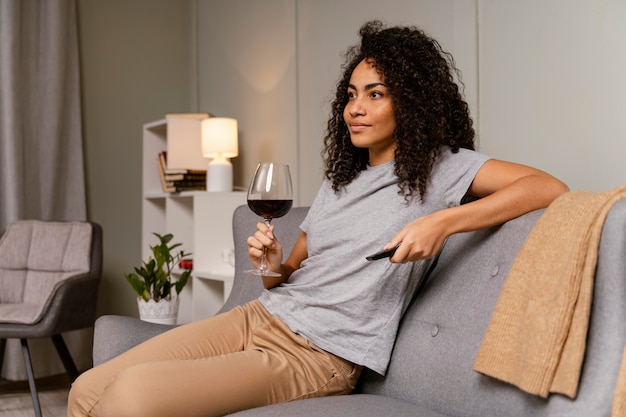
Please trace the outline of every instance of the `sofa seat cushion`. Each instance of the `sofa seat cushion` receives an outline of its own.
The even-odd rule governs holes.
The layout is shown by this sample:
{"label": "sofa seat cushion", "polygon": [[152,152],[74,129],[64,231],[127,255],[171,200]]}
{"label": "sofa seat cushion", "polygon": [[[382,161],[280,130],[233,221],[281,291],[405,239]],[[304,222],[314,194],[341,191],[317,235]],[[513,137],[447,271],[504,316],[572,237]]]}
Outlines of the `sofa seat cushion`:
{"label": "sofa seat cushion", "polygon": [[411,403],[387,397],[368,394],[355,394],[349,395],[318,398],[302,400],[257,408],[236,413],[229,416],[243,417],[247,416],[262,417],[325,417],[329,416],[338,417],[378,417],[382,416],[393,417],[446,417],[445,415]]}

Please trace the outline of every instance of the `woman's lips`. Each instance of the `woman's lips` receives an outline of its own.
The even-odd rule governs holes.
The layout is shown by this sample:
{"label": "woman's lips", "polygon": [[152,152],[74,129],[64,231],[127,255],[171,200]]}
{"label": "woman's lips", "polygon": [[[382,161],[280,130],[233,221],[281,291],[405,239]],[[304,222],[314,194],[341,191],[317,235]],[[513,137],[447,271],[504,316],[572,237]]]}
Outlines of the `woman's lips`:
{"label": "woman's lips", "polygon": [[350,125],[350,129],[351,131],[356,133],[361,132],[365,130],[369,127],[371,127],[369,125],[361,123],[351,123]]}

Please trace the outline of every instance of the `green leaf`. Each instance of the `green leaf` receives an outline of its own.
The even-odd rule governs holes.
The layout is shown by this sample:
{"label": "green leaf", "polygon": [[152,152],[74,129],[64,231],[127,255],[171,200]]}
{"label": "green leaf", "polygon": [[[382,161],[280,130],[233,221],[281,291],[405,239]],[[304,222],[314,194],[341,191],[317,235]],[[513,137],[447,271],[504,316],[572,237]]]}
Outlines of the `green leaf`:
{"label": "green leaf", "polygon": [[135,274],[128,274],[127,273],[126,278],[129,282],[137,294],[141,296],[142,295],[146,292],[146,286],[144,281],[140,280],[138,276]]}
{"label": "green leaf", "polygon": [[178,279],[175,284],[175,287],[177,295],[181,293],[182,290],[188,281],[191,271],[187,270],[185,270]]}
{"label": "green leaf", "polygon": [[164,235],[153,233],[159,240],[158,244],[149,246],[152,256],[149,256],[147,260],[143,262],[141,267],[134,267],[135,274],[126,274],[126,278],[138,295],[140,297],[147,301],[151,298],[157,301],[164,298],[171,299],[172,291],[175,289],[178,295],[187,283],[190,276],[190,271],[183,271],[177,281],[172,274],[177,267],[180,260],[187,256],[192,255],[182,250],[176,252],[173,250],[181,247],[183,243],[174,243],[169,246],[167,245],[173,240],[173,234],[169,233]]}

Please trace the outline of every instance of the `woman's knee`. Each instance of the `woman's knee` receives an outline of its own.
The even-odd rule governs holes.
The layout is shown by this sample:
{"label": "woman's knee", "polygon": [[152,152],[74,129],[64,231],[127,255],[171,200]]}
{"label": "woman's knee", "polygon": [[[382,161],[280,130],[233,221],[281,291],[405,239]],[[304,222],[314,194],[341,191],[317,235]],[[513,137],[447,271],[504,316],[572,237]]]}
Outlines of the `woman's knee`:
{"label": "woman's knee", "polygon": [[144,364],[131,367],[118,373],[104,391],[100,399],[98,410],[98,417],[158,417],[161,410],[158,406],[161,399],[161,395],[154,385],[159,383],[155,380],[155,376],[151,374],[152,368],[151,364]]}
{"label": "woman's knee", "polygon": [[141,411],[132,408],[138,403],[143,403],[143,401],[137,401],[137,390],[136,379],[133,375],[133,368],[128,369],[120,372],[111,382],[106,388],[102,394],[99,406],[99,417],[116,416],[114,417],[134,416],[141,417]]}
{"label": "woman's knee", "polygon": [[108,416],[121,417],[129,416],[138,417],[145,415],[156,416],[152,414],[145,414],[146,401],[145,394],[142,390],[146,380],[140,365],[121,371],[113,377],[100,375],[100,368],[96,367],[80,375],[72,384],[68,399],[68,417],[84,417],[91,416],[104,417]]}
{"label": "woman's knee", "polygon": [[98,401],[99,396],[98,387],[99,386],[94,379],[94,373],[92,369],[82,374],[72,383],[68,398],[68,417],[82,417],[89,416],[93,408]]}

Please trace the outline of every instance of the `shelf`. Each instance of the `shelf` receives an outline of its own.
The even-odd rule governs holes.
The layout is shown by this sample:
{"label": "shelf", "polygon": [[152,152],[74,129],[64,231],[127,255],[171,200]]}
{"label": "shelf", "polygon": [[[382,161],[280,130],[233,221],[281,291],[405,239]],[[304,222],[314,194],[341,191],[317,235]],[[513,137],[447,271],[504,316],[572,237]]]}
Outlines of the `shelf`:
{"label": "shelf", "polygon": [[188,198],[198,194],[199,193],[203,194],[207,192],[203,191],[185,191],[177,193],[165,193],[162,191],[155,191],[147,193],[142,196],[146,199],[150,199],[181,198]]}
{"label": "shelf", "polygon": [[223,282],[228,281],[232,281],[234,277],[234,270],[230,273],[222,272],[200,271],[195,271],[191,273],[196,277],[200,279],[208,280],[221,281]]}
{"label": "shelf", "polygon": [[[236,207],[246,203],[246,191],[222,192],[190,191],[178,193],[164,193],[158,175],[156,159],[160,151],[170,150],[168,134],[177,129],[189,129],[207,114],[190,114],[188,115],[176,115],[144,124],[143,128],[142,231],[142,260],[150,254],[149,245],[156,241],[153,231],[160,234],[172,233],[174,237],[173,243],[182,243],[181,249],[192,254],[188,257],[193,259],[193,269],[188,283],[180,294],[180,306],[178,323],[185,323],[211,316],[222,306],[231,291],[234,272],[229,259],[234,248],[232,233],[232,215]],[[174,274],[181,275],[183,268],[177,268]]]}
{"label": "shelf", "polygon": [[165,136],[167,131],[167,122],[165,118],[162,119],[150,122],[147,123],[143,126],[145,130],[149,130],[161,135]]}

